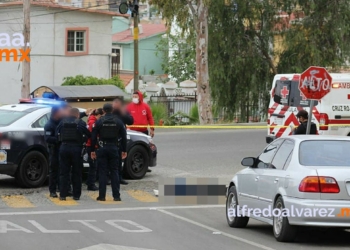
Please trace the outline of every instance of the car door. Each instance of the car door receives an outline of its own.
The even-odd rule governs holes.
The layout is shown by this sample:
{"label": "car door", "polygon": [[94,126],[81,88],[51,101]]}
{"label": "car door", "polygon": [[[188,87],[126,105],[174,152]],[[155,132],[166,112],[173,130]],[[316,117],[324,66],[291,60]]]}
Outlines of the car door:
{"label": "car door", "polygon": [[286,176],[286,168],[289,162],[294,148],[294,144],[293,140],[285,139],[279,147],[276,153],[268,167],[263,169],[261,168],[257,169],[259,177],[258,189],[259,203],[259,208],[262,209],[273,208],[273,202],[275,197],[278,192],[279,194],[279,189],[283,187]]}
{"label": "car door", "polygon": [[240,204],[243,205],[247,205],[247,207],[252,209],[257,208],[259,202],[258,189],[259,177],[260,179],[259,173],[260,174],[258,170],[267,168],[279,146],[282,142],[281,139],[277,139],[266,147],[257,159],[255,166],[245,169],[242,174],[238,175],[239,182],[238,180],[240,191],[239,189],[239,194],[241,199]]}

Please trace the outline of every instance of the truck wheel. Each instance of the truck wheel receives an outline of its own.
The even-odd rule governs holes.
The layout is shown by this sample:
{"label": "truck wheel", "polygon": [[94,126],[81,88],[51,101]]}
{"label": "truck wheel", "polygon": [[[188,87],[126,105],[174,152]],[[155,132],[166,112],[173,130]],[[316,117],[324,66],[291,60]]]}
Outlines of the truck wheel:
{"label": "truck wheel", "polygon": [[20,185],[26,188],[34,188],[42,186],[45,182],[47,178],[48,172],[48,163],[46,157],[41,153],[37,151],[31,151],[25,155],[20,164],[17,171],[16,178]]}
{"label": "truck wheel", "polygon": [[126,176],[126,178],[133,179],[142,179],[146,174],[148,168],[149,162],[149,158],[148,154],[146,150],[143,146],[137,145],[133,147],[132,147],[128,154],[127,158],[125,159],[124,168],[124,172]]}

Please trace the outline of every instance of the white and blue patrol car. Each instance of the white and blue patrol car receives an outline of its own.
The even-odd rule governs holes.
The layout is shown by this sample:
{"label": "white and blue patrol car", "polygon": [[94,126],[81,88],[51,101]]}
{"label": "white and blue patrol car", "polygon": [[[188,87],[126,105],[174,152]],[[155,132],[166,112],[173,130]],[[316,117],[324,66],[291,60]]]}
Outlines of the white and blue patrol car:
{"label": "white and blue patrol car", "polygon": [[[1,106],[0,109],[0,174],[3,174],[15,177],[19,184],[24,187],[38,187],[44,184],[47,178],[49,169],[48,161],[49,157],[48,150],[44,137],[44,127],[50,118],[51,110],[50,103],[38,102],[36,103],[24,103]],[[124,172],[125,176],[131,179],[140,179],[144,177],[148,168],[156,166],[157,160],[157,149],[150,136],[135,131],[127,130],[127,151],[128,155],[124,163]],[[83,167],[87,168],[88,164],[85,162]]]}

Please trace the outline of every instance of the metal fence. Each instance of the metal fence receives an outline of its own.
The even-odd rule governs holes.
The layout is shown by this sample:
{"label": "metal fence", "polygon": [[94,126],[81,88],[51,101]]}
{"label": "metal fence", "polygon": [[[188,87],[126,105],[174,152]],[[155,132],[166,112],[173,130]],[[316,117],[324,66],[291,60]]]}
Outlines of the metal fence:
{"label": "metal fence", "polygon": [[166,108],[167,112],[167,116],[169,117],[179,112],[189,115],[192,108],[192,107],[196,105],[197,101],[197,95],[195,94],[176,94],[172,95],[152,95],[150,98],[150,103],[153,104],[163,104]]}

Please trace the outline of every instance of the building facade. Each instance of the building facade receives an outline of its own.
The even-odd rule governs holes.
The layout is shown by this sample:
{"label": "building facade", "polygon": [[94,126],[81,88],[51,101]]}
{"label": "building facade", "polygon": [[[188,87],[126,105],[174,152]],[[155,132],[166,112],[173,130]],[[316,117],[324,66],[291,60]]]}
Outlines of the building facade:
{"label": "building facade", "polygon": [[[53,4],[37,3],[33,3],[31,7],[30,54],[30,65],[31,69],[30,82],[30,91],[42,85],[51,85],[58,86],[62,84],[64,77],[80,75],[102,78],[110,78],[111,61],[112,17],[120,14],[113,12],[107,12],[96,10],[82,10],[69,6],[64,6]],[[16,103],[20,97],[21,90],[22,68],[22,62],[14,60],[13,56],[6,62],[6,53],[1,53],[0,58],[1,87],[7,91],[0,91],[0,104]],[[18,3],[0,4],[0,49],[6,49],[6,34],[12,39],[16,33],[22,33],[23,25],[23,13],[22,2]]]}

